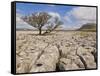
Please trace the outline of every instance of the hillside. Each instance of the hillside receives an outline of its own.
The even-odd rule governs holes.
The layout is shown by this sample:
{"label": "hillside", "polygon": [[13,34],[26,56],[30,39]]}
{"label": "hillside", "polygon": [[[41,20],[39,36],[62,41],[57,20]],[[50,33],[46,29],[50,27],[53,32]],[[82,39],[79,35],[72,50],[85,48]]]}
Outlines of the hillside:
{"label": "hillside", "polygon": [[81,27],[77,30],[84,31],[96,31],[96,24],[94,23],[86,23],[88,24],[85,24]]}

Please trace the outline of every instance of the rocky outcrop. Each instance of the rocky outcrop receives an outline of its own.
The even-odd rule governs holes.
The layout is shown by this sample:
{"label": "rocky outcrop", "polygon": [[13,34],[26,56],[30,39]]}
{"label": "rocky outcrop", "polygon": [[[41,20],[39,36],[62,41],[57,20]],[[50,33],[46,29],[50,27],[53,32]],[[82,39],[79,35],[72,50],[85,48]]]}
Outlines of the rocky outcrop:
{"label": "rocky outcrop", "polygon": [[56,34],[43,36],[36,35],[38,36],[32,35],[32,31],[30,32],[24,31],[17,31],[16,42],[16,69],[17,73],[22,73],[35,72],[39,72],[56,71],[70,70],[85,69],[91,69],[96,68],[97,59],[96,44],[96,36],[95,32],[82,32],[85,34],[80,34],[80,32],[56,32]]}

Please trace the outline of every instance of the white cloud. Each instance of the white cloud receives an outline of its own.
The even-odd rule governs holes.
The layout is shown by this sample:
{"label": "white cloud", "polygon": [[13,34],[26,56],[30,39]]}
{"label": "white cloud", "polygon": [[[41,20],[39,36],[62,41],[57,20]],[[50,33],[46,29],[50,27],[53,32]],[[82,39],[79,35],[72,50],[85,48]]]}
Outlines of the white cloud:
{"label": "white cloud", "polygon": [[71,11],[70,12],[74,17],[80,20],[82,20],[95,21],[96,19],[96,8],[92,7],[77,7],[79,8],[75,8]]}
{"label": "white cloud", "polygon": [[64,20],[68,22],[72,22],[71,17],[70,19],[70,15],[69,17],[68,15],[64,17]]}
{"label": "white cloud", "polygon": [[22,15],[18,13],[16,13],[16,29],[33,29],[33,27],[29,25],[29,24],[25,22],[21,19]]}
{"label": "white cloud", "polygon": [[61,20],[61,16],[56,12],[48,12],[48,14],[52,16],[49,20],[52,24],[55,24],[55,18],[58,18],[58,20]]}
{"label": "white cloud", "polygon": [[60,19],[61,18],[59,14],[56,12],[49,12],[49,16],[50,15],[55,18],[56,17],[58,17]]}
{"label": "white cloud", "polygon": [[68,23],[66,24],[67,26],[65,27],[69,27],[69,24],[71,28],[78,28],[82,26],[83,24],[90,23],[96,23],[96,8],[94,7],[75,7],[77,8],[73,8],[71,11],[67,12],[64,18],[64,20]]}
{"label": "white cloud", "polygon": [[22,15],[18,13],[16,13],[16,22],[22,22],[22,18],[21,20]]}

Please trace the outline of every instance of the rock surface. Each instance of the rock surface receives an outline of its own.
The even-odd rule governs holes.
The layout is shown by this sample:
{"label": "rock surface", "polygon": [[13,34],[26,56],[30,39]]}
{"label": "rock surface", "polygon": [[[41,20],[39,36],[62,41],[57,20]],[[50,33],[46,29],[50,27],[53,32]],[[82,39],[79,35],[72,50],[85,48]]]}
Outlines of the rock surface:
{"label": "rock surface", "polygon": [[96,68],[97,58],[96,51],[96,33],[94,32],[83,32],[79,31],[71,32],[72,31],[65,32],[61,31],[57,32],[53,32],[50,36],[49,34],[44,36],[41,35],[41,36],[34,34],[34,31],[17,31],[16,38],[16,69],[17,73],[22,73],[35,72],[39,72],[56,71],[69,70],[86,69],[91,69]]}

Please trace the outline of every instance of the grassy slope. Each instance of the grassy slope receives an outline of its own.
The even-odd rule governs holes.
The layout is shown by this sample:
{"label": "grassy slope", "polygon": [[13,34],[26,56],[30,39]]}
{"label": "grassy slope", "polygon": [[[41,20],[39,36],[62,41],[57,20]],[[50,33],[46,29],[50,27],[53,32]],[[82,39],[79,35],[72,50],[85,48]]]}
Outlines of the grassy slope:
{"label": "grassy slope", "polygon": [[96,30],[96,24],[92,23],[86,23],[88,24],[84,24],[80,29],[77,30],[82,31],[91,31],[95,32]]}

